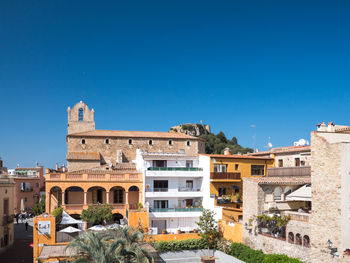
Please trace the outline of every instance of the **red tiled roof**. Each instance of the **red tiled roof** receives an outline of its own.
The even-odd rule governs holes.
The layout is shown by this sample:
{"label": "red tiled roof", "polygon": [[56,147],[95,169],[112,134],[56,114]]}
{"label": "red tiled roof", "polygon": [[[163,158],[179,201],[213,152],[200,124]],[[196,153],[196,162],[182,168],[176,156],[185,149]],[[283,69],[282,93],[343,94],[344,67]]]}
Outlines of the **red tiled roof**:
{"label": "red tiled roof", "polygon": [[307,184],[311,183],[311,177],[309,176],[287,176],[277,177],[273,177],[265,176],[267,177],[253,178],[255,177],[244,178],[244,180],[247,180],[256,182],[259,184],[266,184],[271,185],[269,184],[286,185],[298,185]]}
{"label": "red tiled roof", "polygon": [[129,131],[109,130],[95,130],[91,131],[77,133],[69,134],[66,136],[87,137],[89,136],[94,137],[115,137],[136,138],[161,138],[172,139],[170,138],[177,139],[185,139],[200,140],[204,141],[204,140],[197,137],[190,136],[182,133],[170,132],[159,132],[137,131]]}

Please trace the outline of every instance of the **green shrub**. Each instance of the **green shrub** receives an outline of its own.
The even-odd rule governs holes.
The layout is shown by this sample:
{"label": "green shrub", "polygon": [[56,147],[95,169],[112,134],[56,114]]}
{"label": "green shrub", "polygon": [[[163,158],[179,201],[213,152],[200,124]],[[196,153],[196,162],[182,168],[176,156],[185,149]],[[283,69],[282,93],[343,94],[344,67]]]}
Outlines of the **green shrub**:
{"label": "green shrub", "polygon": [[262,263],[264,259],[265,255],[261,250],[257,250],[251,249],[251,248],[240,243],[232,243],[230,251],[230,255],[239,259],[247,263]]}
{"label": "green shrub", "polygon": [[154,244],[155,249],[159,252],[177,251],[186,250],[191,250],[204,249],[208,246],[206,240],[202,239],[186,239],[188,240],[170,241],[161,241]]}
{"label": "green shrub", "polygon": [[56,219],[62,216],[63,209],[62,207],[58,207],[51,212],[51,213]]}
{"label": "green shrub", "polygon": [[291,258],[285,255],[276,254],[272,254],[270,255],[266,255],[262,263],[301,263],[303,262],[298,259],[294,258]]}

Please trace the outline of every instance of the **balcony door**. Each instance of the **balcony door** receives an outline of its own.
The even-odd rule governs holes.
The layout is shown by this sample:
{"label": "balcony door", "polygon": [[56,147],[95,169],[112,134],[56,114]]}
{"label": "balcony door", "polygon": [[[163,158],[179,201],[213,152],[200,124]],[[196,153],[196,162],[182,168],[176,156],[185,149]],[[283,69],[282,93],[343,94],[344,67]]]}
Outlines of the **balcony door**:
{"label": "balcony door", "polygon": [[165,160],[153,160],[153,167],[162,168],[167,167],[167,161]]}
{"label": "balcony door", "polygon": [[193,191],[193,180],[186,180],[186,189],[191,191],[192,189]]}
{"label": "balcony door", "polygon": [[168,200],[154,200],[154,208],[159,209],[164,209],[168,208]]}
{"label": "balcony door", "polygon": [[153,184],[154,192],[167,192],[168,190],[168,180],[154,180]]}
{"label": "balcony door", "polygon": [[163,229],[166,230],[166,220],[152,220],[152,227],[158,228],[157,229],[157,234],[161,234]]}

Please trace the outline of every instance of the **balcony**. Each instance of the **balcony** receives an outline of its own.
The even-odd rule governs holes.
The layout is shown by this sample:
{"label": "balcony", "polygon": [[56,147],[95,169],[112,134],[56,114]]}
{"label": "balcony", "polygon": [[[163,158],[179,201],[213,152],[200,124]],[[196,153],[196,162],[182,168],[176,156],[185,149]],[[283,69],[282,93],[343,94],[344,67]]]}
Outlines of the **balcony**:
{"label": "balcony", "polygon": [[172,197],[176,198],[177,197],[203,197],[203,193],[200,189],[196,189],[183,187],[178,187],[180,188],[169,188],[171,189],[165,188],[146,188],[145,197],[148,198],[152,198],[163,197],[167,198]]}
{"label": "balcony", "polygon": [[198,167],[150,167],[146,169],[150,171],[203,171],[203,169]]}
{"label": "balcony", "polygon": [[118,181],[118,182],[122,181],[126,182],[133,181],[142,181],[142,175],[138,174],[111,174],[105,173],[107,174],[46,174],[46,181],[92,181],[107,182]]}
{"label": "balcony", "polygon": [[153,208],[148,211],[152,212],[202,212],[203,210],[203,208]]}
{"label": "balcony", "polygon": [[231,181],[232,180],[241,180],[241,175],[240,173],[224,172],[211,172],[210,175],[210,179],[215,180],[223,180],[227,181],[227,180]]}
{"label": "balcony", "polygon": [[290,220],[302,222],[304,222],[308,223],[310,219],[311,214],[307,213],[298,212],[294,211],[286,211],[285,214],[289,216],[290,216]]}
{"label": "balcony", "polygon": [[311,176],[311,166],[301,166],[299,167],[282,167],[268,168],[267,171],[267,176],[275,177],[280,176]]}

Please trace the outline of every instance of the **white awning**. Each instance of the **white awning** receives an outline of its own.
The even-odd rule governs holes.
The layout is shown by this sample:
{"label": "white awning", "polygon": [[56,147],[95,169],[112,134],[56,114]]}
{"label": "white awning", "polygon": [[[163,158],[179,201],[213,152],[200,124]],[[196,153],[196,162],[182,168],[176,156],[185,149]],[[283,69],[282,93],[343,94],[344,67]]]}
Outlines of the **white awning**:
{"label": "white awning", "polygon": [[73,233],[80,232],[81,230],[70,226],[66,228],[59,231],[60,232],[69,233]]}
{"label": "white awning", "polygon": [[311,184],[305,184],[305,185],[299,188],[293,192],[287,195],[286,198],[287,201],[310,201],[310,203],[312,198],[311,189]]}
{"label": "white awning", "polygon": [[77,220],[72,217],[67,213],[64,210],[62,213],[62,219],[60,224],[79,224],[84,223],[83,221],[79,220]]}
{"label": "white awning", "polygon": [[107,228],[101,225],[96,225],[94,226],[89,228],[89,230],[96,231],[102,231],[107,230]]}

